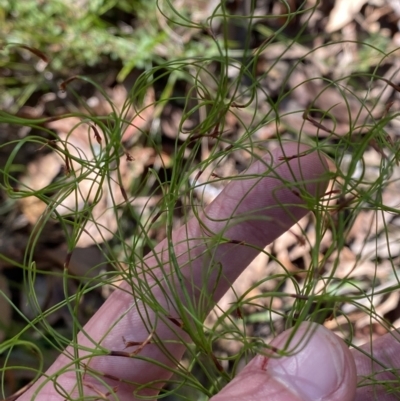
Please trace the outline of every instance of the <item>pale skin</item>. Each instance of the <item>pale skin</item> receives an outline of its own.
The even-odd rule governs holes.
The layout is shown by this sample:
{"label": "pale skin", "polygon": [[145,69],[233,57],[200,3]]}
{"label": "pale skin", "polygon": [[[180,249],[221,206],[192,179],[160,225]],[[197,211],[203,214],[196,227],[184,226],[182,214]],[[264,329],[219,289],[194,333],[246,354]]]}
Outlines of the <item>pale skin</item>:
{"label": "pale skin", "polygon": [[[251,165],[245,173],[245,179],[233,180],[216,199],[201,214],[174,232],[171,241],[177,263],[172,264],[167,240],[163,241],[138,266],[139,275],[130,282],[123,282],[113,293],[78,335],[79,355],[82,360],[81,368],[86,371],[81,388],[85,397],[97,395],[101,399],[128,401],[138,400],[134,395],[137,391],[141,396],[156,397],[160,388],[171,376],[168,368],[173,368],[179,363],[185,349],[184,342],[190,341],[184,326],[194,324],[180,305],[191,306],[205,315],[222,296],[239,275],[264,247],[286,231],[310,211],[306,206],[305,191],[309,197],[317,198],[323,195],[327,185],[327,164],[324,156],[316,152],[308,153],[309,147],[293,143],[277,149]],[[350,351],[343,341],[321,326],[303,323],[289,347],[300,345],[301,351],[291,357],[279,359],[260,356],[253,359],[212,401],[235,400],[326,400],[330,401],[375,400],[393,400],[393,394],[381,394],[379,389],[370,386],[356,389],[358,377],[382,370],[378,362],[371,366],[371,360],[358,351]],[[19,397],[19,401],[37,400],[41,401],[79,399],[76,371],[77,367],[69,356],[75,352],[70,346],[59,357],[42,378]],[[388,333],[373,344],[375,358],[386,366],[400,367],[400,342]],[[271,342],[274,347],[283,349],[290,332],[284,332]],[[146,283],[144,295],[136,296],[139,280]],[[91,357],[94,349],[104,349],[103,356]],[[365,350],[371,354],[371,344],[365,344]],[[156,361],[157,365],[140,358],[144,357]],[[155,299],[159,309],[154,311]],[[55,378],[54,373],[64,371]],[[384,378],[392,378],[388,372]],[[202,296],[205,290],[209,297]],[[304,183],[297,188],[296,183]],[[96,370],[97,375],[89,373]]]}

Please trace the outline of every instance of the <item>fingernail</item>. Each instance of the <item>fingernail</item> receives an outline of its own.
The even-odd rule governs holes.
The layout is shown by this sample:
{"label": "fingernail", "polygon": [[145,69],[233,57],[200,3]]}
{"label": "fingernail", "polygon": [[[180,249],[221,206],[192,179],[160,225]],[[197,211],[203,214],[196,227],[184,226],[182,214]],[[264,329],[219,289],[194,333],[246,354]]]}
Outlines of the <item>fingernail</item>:
{"label": "fingernail", "polygon": [[[338,337],[323,327],[315,324],[309,323],[301,326],[293,337],[290,339],[291,332],[284,332],[271,343],[280,350],[287,349],[291,355],[287,357],[269,358],[267,365],[268,372],[271,376],[283,384],[295,394],[305,400],[310,401],[322,400],[336,392],[343,382],[343,377],[346,370],[345,345]],[[287,342],[290,338],[289,346],[287,348]]]}

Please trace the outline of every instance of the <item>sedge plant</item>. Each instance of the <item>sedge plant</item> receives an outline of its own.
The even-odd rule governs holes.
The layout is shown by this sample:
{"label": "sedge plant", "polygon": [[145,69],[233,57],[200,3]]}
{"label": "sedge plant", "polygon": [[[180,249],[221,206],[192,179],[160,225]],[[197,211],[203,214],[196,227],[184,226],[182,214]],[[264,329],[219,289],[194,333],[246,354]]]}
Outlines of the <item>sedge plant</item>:
{"label": "sedge plant", "polygon": [[[91,374],[109,390],[103,397],[118,400],[118,394],[108,385],[101,371],[92,371],[78,352],[78,333],[85,330],[80,308],[93,293],[107,295],[126,282],[127,294],[155,311],[158,324],[176,325],[176,337],[169,340],[182,343],[185,351],[182,361],[175,358],[168,343],[157,342],[165,353],[165,365],[151,359],[155,367],[169,369],[173,375],[167,383],[147,383],[148,387],[161,388],[160,396],[169,399],[208,399],[233,379],[243,364],[257,354],[268,353],[268,341],[286,328],[297,327],[306,320],[321,323],[338,333],[350,346],[359,347],[356,319],[367,319],[365,340],[372,339],[374,333],[395,328],[379,305],[399,291],[397,255],[393,247],[392,218],[398,214],[398,203],[389,197],[398,184],[398,146],[392,127],[397,117],[389,102],[388,91],[395,97],[399,89],[393,76],[382,75],[383,67],[396,55],[395,51],[368,42],[325,41],[319,46],[307,47],[309,26],[319,5],[305,1],[295,9],[282,0],[280,15],[261,15],[254,0],[241,10],[233,10],[226,1],[219,2],[199,18],[189,8],[178,9],[168,0],[155,3],[163,33],[174,40],[185,33],[200,46],[191,46],[178,57],[151,59],[135,80],[122,105],[118,106],[100,82],[79,74],[65,78],[58,89],[74,99],[73,111],[30,119],[18,112],[0,111],[0,123],[8,127],[26,127],[30,135],[13,138],[0,145],[8,154],[1,168],[3,198],[15,209],[27,199],[35,199],[41,204],[41,215],[30,229],[22,259],[14,259],[5,252],[0,255],[3,263],[23,273],[17,291],[24,292],[29,314],[5,290],[1,294],[11,307],[18,323],[7,330],[0,348],[2,397],[7,398],[14,391],[7,378],[24,370],[33,381],[40,377],[54,356],[69,346],[71,365],[62,368],[76,373],[78,399],[85,399],[85,379]],[[239,172],[288,141],[308,145],[303,157],[313,150],[327,155],[329,162],[329,186],[320,199],[309,195],[300,177],[292,190],[301,198],[310,214],[287,233],[292,248],[306,249],[305,265],[297,268],[279,258],[273,247],[256,249],[266,260],[262,276],[256,277],[244,291],[232,286],[229,304],[217,304],[210,315],[215,289],[209,282],[222,280],[221,271],[211,251],[204,270],[203,286],[194,288],[183,279],[173,240],[173,230],[191,218],[201,220],[204,208],[229,182],[257,178]],[[29,149],[58,156],[61,173],[41,187],[33,187],[27,179],[22,156]],[[351,44],[374,60],[374,65],[353,66],[345,73],[311,74],[293,83],[308,68],[318,65],[333,70],[337,61],[332,57],[321,61],[320,55]],[[65,255],[60,269],[46,269],[37,262],[48,227],[57,227],[65,241]],[[72,259],[84,241],[103,255],[103,260],[77,275],[71,268]],[[42,277],[57,278],[62,284],[62,299],[45,307],[36,288]],[[170,270],[164,270],[165,262],[156,251],[153,255],[162,277],[144,271],[146,253],[153,251],[162,234],[166,239]],[[109,113],[99,116],[79,91],[82,83],[93,88],[108,106]],[[126,348],[136,346],[134,354],[122,350],[120,356],[141,358],[140,351],[157,341],[157,333],[148,326],[149,337],[134,345],[124,338]],[[175,136],[166,145],[163,131],[170,110],[179,110]],[[175,317],[151,291],[156,282],[179,313]],[[84,350],[91,357],[111,354],[98,339],[92,339],[92,345]],[[203,234],[209,249],[228,241],[223,232]],[[135,174],[141,153],[150,149],[154,161]],[[57,330],[51,318],[62,311],[68,318],[67,330]],[[51,128],[51,123],[72,119],[77,122],[62,134]],[[291,100],[310,88],[317,91],[306,105]],[[270,79],[285,64],[287,68],[275,87]],[[124,79],[134,64],[127,62],[118,75]],[[346,116],[345,130],[335,110],[338,106]],[[355,233],[361,218],[368,226],[356,237]],[[71,399],[63,388],[56,389],[62,398]],[[126,132],[135,128],[135,137],[125,140]],[[324,104],[332,94],[341,102]],[[137,122],[150,113],[147,123],[140,126]],[[60,371],[45,379],[51,381],[64,372]],[[193,290],[200,294],[196,303],[191,296]],[[395,384],[382,382],[394,393]],[[289,347],[282,355],[299,351]],[[277,175],[287,187],[293,184]],[[148,324],[146,309],[141,318]],[[150,102],[148,93],[156,93]],[[33,49],[22,43],[27,52]],[[349,248],[355,254],[349,259]],[[134,396],[147,398],[139,392]]]}

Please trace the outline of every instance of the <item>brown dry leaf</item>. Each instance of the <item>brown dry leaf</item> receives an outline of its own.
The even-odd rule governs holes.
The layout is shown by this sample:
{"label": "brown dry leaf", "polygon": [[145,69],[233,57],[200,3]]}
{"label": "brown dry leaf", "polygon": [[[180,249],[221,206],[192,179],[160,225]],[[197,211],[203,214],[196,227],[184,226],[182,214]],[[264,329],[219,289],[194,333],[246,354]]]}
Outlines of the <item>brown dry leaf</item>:
{"label": "brown dry leaf", "polygon": [[360,241],[356,243],[351,245],[352,251],[357,254],[364,258],[368,258],[374,260],[378,258],[388,259],[389,258],[391,259],[400,255],[400,245],[398,232],[394,233],[389,233],[377,239],[373,239],[365,243]]}
{"label": "brown dry leaf", "polygon": [[335,5],[329,16],[328,22],[326,26],[326,32],[331,33],[342,28],[354,19],[355,16],[368,1],[369,0],[336,0]]}
{"label": "brown dry leaf", "polygon": [[155,110],[155,95],[154,90],[152,87],[147,90],[144,100],[144,103],[140,110],[134,109],[131,107],[130,111],[127,113],[125,119],[131,122],[126,124],[126,128],[123,129],[122,142],[137,142],[132,140],[135,136],[139,137],[139,134],[149,126],[153,118]]}
{"label": "brown dry leaf", "polygon": [[[56,130],[60,139],[56,146],[70,154],[68,163],[72,180],[75,176],[79,182],[77,189],[63,199],[57,207],[57,211],[61,214],[73,214],[97,202],[91,210],[91,217],[86,224],[77,244],[77,247],[85,247],[111,239],[116,231],[118,216],[114,206],[125,202],[124,190],[129,184],[143,173],[145,167],[157,161],[154,149],[137,146],[128,152],[133,159],[130,163],[124,156],[120,158],[119,173],[122,180],[119,184],[117,173],[112,173],[109,181],[102,182],[103,177],[101,169],[95,167],[94,161],[102,151],[105,141],[103,134],[97,129],[102,140],[100,144],[95,138],[93,130],[88,124],[82,123],[79,118],[72,117],[48,123],[49,128]],[[28,163],[27,172],[20,181],[26,186],[36,191],[43,189],[52,182],[61,171],[65,175],[66,157],[53,152]],[[31,225],[35,225],[47,208],[46,204],[34,196],[20,199],[21,208]],[[127,128],[126,133],[127,138],[133,135],[133,125]],[[163,163],[169,164],[170,160],[164,155]],[[102,192],[101,199],[96,199],[101,187]],[[87,164],[81,163],[80,160],[90,162]],[[75,156],[79,161],[72,160]]]}
{"label": "brown dry leaf", "polygon": [[[73,251],[67,267],[68,268],[68,272],[78,277],[85,277],[87,278],[98,277],[100,270],[106,266],[106,260],[104,255],[97,246],[88,246],[90,247],[82,248],[76,247]],[[42,265],[48,263],[60,266],[63,266],[66,260],[68,252],[67,245],[68,244],[64,243],[55,248],[46,247],[36,258],[36,263]]]}
{"label": "brown dry leaf", "polygon": [[[380,322],[386,314],[397,308],[399,304],[400,296],[399,291],[395,291],[390,293],[388,297],[380,302],[380,297],[374,309],[374,316],[379,317],[378,320]],[[355,323],[355,328],[361,328],[370,325],[375,319],[368,315],[367,315],[362,318],[357,320]]]}
{"label": "brown dry leaf", "polygon": [[[123,113],[124,124],[121,130],[123,132],[121,140],[123,142],[135,143],[135,138],[140,136],[141,131],[145,130],[150,124],[154,114],[155,93],[153,88],[149,87],[145,95],[142,106],[138,109],[131,105],[127,108],[127,100],[130,96],[127,88],[128,84],[118,84],[111,88],[106,88],[105,90],[112,102],[113,108],[105,97],[101,93],[97,91],[94,96],[88,99],[87,103],[94,113],[98,115],[111,115],[115,110],[119,113]],[[55,122],[51,124],[55,130],[57,125],[62,131],[64,125],[62,122]]]}
{"label": "brown dry leaf", "polygon": [[[289,252],[289,249],[302,244],[299,244],[299,239],[304,237],[304,231],[310,220],[310,216],[308,215],[300,220],[293,226],[287,231],[274,241],[273,246],[274,252],[278,253],[283,252]],[[310,248],[307,246],[307,250]]]}
{"label": "brown dry leaf", "polygon": [[[26,173],[21,179],[21,189],[29,188],[31,190],[37,191],[48,186],[59,173],[63,169],[64,163],[60,156],[53,152],[37,159],[32,162],[28,163]],[[40,216],[45,212],[47,205],[37,197],[31,196],[29,197],[23,198],[19,201],[22,212],[31,225],[35,225]]]}
{"label": "brown dry leaf", "polygon": [[[359,134],[368,130],[364,125],[370,116],[364,105],[349,91],[340,92],[333,87],[327,85],[319,79],[319,72],[307,67],[298,67],[291,75],[289,79],[289,83],[292,89],[291,95],[291,100],[287,103],[285,113],[281,118],[282,123],[292,127],[301,132],[310,136],[316,136],[325,137],[333,134],[318,127],[303,117],[303,114],[308,108],[317,109],[327,113],[332,117],[323,119],[317,118],[316,121],[321,124],[329,131],[334,131],[335,135],[342,136],[348,134],[351,129],[353,134]],[[379,113],[383,107],[378,104],[373,113]]]}

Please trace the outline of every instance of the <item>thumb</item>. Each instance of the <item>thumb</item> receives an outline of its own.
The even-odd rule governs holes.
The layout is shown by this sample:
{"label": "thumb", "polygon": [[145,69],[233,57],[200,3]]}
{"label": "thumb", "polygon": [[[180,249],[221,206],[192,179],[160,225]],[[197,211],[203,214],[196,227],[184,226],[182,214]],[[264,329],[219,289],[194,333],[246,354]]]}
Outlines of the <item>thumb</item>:
{"label": "thumb", "polygon": [[[351,401],[355,399],[356,383],[356,369],[353,357],[344,342],[334,334],[322,326],[307,322],[301,325],[294,334],[292,329],[282,333],[271,342],[271,347],[274,351],[269,350],[270,356],[258,355],[218,394],[209,401],[233,401],[237,400],[244,401],[260,400],[277,401],[312,401],[316,400],[335,401]],[[277,356],[283,352],[288,356],[281,357]]]}

